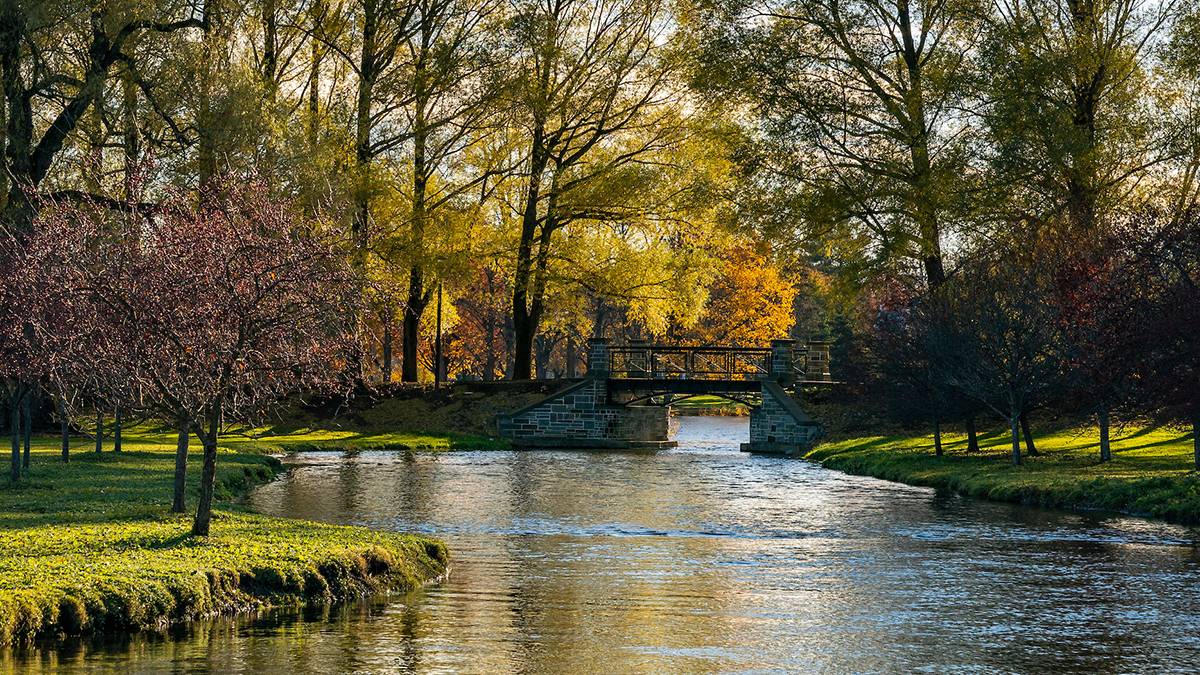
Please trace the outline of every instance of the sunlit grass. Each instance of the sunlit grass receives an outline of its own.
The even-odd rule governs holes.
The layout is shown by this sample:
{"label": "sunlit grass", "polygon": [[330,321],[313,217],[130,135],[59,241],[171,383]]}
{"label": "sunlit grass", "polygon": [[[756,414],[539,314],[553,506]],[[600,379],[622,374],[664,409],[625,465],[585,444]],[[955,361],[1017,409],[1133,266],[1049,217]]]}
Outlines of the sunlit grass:
{"label": "sunlit grass", "polygon": [[671,404],[672,409],[679,414],[700,415],[749,415],[749,406],[718,396],[710,395],[698,395]]}
{"label": "sunlit grass", "polygon": [[[225,448],[246,452],[275,453],[294,451],[420,450],[497,449],[509,447],[503,440],[459,433],[434,433],[348,429],[324,429],[304,427],[285,429],[276,426],[236,430],[222,434],[219,444]],[[173,447],[176,440],[175,431],[149,428],[138,428],[134,433],[139,440],[161,445],[169,444]]]}
{"label": "sunlit grass", "polygon": [[1188,523],[1200,523],[1200,476],[1194,471],[1192,436],[1183,430],[1167,428],[1143,428],[1114,433],[1112,461],[1100,463],[1098,430],[1087,427],[1035,435],[1035,443],[1041,455],[1026,458],[1022,467],[1010,463],[1010,438],[1004,430],[981,435],[981,452],[968,454],[964,435],[944,435],[945,457],[934,457],[932,436],[880,436],[853,438],[819,445],[807,457],[839,470],[920,485],[950,489],[967,495],[1055,507],[1116,510]]}
{"label": "sunlit grass", "polygon": [[[121,452],[92,453],[88,442],[77,443],[70,464],[61,464],[56,438],[36,438],[31,471],[18,485],[0,482],[0,642],[66,633],[156,627],[217,612],[229,612],[251,607],[340,599],[392,587],[410,587],[444,570],[445,550],[440,543],[419,537],[275,518],[249,513],[229,502],[252,486],[272,478],[281,466],[271,457],[223,448],[218,461],[218,498],[222,500],[207,539],[190,536],[190,516],[170,514],[175,440],[170,434],[129,434]],[[198,451],[189,462],[190,506],[194,506],[200,459]],[[6,477],[9,467],[6,452],[0,469]]]}

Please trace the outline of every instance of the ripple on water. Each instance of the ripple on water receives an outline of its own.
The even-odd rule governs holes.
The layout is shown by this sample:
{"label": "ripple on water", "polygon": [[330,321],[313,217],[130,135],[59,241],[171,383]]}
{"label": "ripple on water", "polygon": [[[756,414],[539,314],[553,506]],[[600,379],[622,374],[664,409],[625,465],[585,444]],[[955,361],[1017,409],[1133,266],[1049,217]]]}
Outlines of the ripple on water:
{"label": "ripple on water", "polygon": [[678,449],[654,454],[576,452],[314,453],[287,458],[296,469],[252,494],[251,506],[267,513],[439,535],[452,547],[453,573],[445,584],[401,598],[377,599],[337,609],[329,616],[277,613],[255,619],[219,622],[176,643],[148,640],[82,652],[80,663],[150,671],[193,668],[309,672],[613,672],[640,671],[848,672],[918,670],[977,672],[1028,671],[1190,671],[1200,660],[1200,639],[1191,627],[1200,625],[1200,566],[1196,530],[1101,514],[1068,514],[938,495],[934,491],[832,472],[807,462],[742,454],[745,420],[689,417],[681,424]]}

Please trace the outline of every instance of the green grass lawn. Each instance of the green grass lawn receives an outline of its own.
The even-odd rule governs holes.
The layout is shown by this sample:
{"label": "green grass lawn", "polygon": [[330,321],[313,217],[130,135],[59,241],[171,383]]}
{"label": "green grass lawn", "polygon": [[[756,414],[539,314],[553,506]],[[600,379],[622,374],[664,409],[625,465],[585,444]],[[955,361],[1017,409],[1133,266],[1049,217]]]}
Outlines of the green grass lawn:
{"label": "green grass lawn", "polygon": [[672,404],[673,412],[684,415],[714,415],[718,416],[727,415],[749,415],[749,407],[745,405],[717,396],[707,395],[697,395]]}
{"label": "green grass lawn", "polygon": [[[170,623],[268,605],[287,605],[343,599],[389,588],[412,587],[445,571],[446,550],[439,542],[419,537],[269,517],[248,512],[229,501],[276,474],[281,465],[269,457],[222,447],[218,462],[218,499],[223,500],[214,516],[211,537],[199,538],[190,536],[190,515],[169,514],[174,464],[174,438],[167,434],[127,435],[122,453],[92,453],[88,442],[78,441],[70,465],[60,463],[57,438],[35,438],[32,467],[26,479],[14,486],[0,478],[0,643],[66,634],[162,627]],[[198,451],[189,463],[190,507],[194,507],[200,460]],[[6,451],[0,470],[7,477],[9,468]]]}
{"label": "green grass lawn", "polygon": [[980,436],[981,452],[967,454],[965,435],[944,435],[945,457],[934,457],[932,436],[877,436],[854,438],[821,444],[806,457],[845,472],[946,489],[977,497],[1061,508],[1114,510],[1184,523],[1200,523],[1200,475],[1194,472],[1192,434],[1178,429],[1133,429],[1114,433],[1112,461],[1099,463],[1098,432],[1094,427],[1056,431],[1034,436],[1041,456],[1025,458],[1024,466],[1010,464],[1010,437],[1002,430]]}
{"label": "green grass lawn", "polygon": [[507,441],[498,437],[496,415],[518,410],[545,397],[548,391],[523,389],[488,391],[473,391],[468,387],[463,386],[434,391],[401,392],[397,395],[375,399],[363,397],[338,410],[314,409],[297,405],[284,408],[269,429],[252,430],[243,440],[232,436],[225,441],[231,446],[252,445],[273,451],[326,449],[341,450],[379,450],[505,449],[511,446]]}
{"label": "green grass lawn", "polygon": [[[504,440],[454,432],[438,433],[388,431],[369,429],[330,429],[266,427],[257,429],[248,429],[222,435],[219,444],[224,447],[245,452],[272,453],[295,451],[422,450],[484,449],[504,449],[510,446]],[[173,446],[176,438],[175,431],[140,428],[135,431],[139,438]]]}

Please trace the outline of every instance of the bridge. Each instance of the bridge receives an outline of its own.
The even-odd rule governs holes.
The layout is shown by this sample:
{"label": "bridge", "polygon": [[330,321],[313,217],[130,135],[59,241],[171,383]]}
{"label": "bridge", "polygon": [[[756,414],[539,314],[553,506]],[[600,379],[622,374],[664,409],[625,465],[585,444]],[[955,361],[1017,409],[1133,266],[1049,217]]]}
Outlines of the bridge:
{"label": "bridge", "polygon": [[670,405],[698,395],[715,395],[751,406],[750,438],[743,451],[793,454],[807,449],[821,434],[820,424],[804,411],[796,397],[802,386],[831,384],[828,342],[811,341],[798,345],[794,340],[774,340],[769,347],[693,346],[655,345],[638,341],[615,347],[604,339],[589,340],[587,376],[539,402],[499,418],[499,432],[520,447],[575,447],[652,448],[670,445]]}

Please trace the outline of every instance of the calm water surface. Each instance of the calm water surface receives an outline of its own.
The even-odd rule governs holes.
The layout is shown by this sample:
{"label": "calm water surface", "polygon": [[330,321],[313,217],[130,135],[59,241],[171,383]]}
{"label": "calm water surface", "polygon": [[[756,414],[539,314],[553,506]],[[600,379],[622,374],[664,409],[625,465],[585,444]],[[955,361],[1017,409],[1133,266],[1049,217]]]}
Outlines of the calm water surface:
{"label": "calm water surface", "polygon": [[0,658],[18,669],[331,673],[350,672],[726,672],[1003,671],[1184,672],[1200,670],[1200,531],[1134,519],[1061,513],[974,501],[868,478],[845,476],[802,461],[744,455],[736,449],[747,434],[745,419],[687,418],[679,431],[680,449],[653,454],[566,452],[360,453],[312,453],[287,458],[296,468],[251,496],[252,507],[264,513],[438,535],[449,543],[454,557],[451,580],[420,592],[355,604],[319,614],[279,613],[193,625],[173,639],[139,635],[119,644],[71,644]]}

